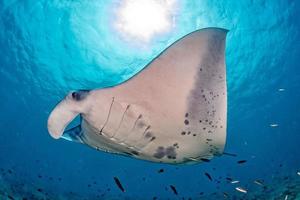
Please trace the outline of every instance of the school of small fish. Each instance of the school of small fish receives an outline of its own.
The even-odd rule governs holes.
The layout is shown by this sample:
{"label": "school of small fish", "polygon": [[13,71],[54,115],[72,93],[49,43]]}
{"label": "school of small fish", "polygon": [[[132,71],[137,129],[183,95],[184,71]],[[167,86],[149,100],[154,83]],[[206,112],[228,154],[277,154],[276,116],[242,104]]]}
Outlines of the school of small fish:
{"label": "school of small fish", "polygon": [[[236,185],[234,188],[236,191],[241,193],[246,194],[248,193],[248,189],[245,187],[240,186],[240,181],[238,180],[234,180],[234,178],[230,177],[226,177],[225,180],[227,180],[229,184],[230,183]],[[118,189],[122,192],[126,192],[125,188],[118,177],[113,177],[113,179]],[[62,181],[62,177],[48,177],[44,175],[39,174],[38,173],[37,178],[41,179],[45,178],[51,181],[57,180],[58,181]],[[262,187],[262,188],[266,189],[267,187],[265,184],[264,180],[260,179],[256,179],[252,181],[255,184]],[[206,172],[204,172],[204,174],[207,178],[210,181],[220,183],[220,181],[218,181],[217,177],[213,178],[213,177],[210,173]],[[180,194],[175,186],[175,185],[170,184],[169,187],[173,194],[177,196]],[[227,192],[223,192],[221,193],[225,199],[230,199],[231,197]],[[37,188],[36,191],[42,194],[46,193],[44,189],[42,188]],[[247,162],[247,160],[237,160],[236,163],[240,165],[241,164],[243,164]],[[157,171],[158,174],[164,173],[165,169],[160,167]],[[7,198],[11,200],[15,200],[16,199],[14,196],[10,195],[7,194]],[[291,196],[287,195],[286,194],[284,200],[289,200],[287,199],[293,198]],[[7,173],[8,174],[13,174],[13,170],[9,169],[8,168]],[[88,187],[92,187],[93,184],[97,184],[95,180],[92,184],[88,184]],[[300,176],[300,171],[296,171],[296,175]],[[288,180],[288,179],[287,175],[284,179],[284,180]],[[108,188],[107,188],[107,192],[108,192],[112,189]],[[158,199],[158,197],[154,196],[153,199]],[[200,195],[204,195],[204,192],[201,192]],[[280,168],[284,165],[280,164],[279,166]],[[143,181],[146,181],[145,177],[143,177]],[[4,172],[4,169],[1,169],[1,172]],[[166,186],[165,188],[166,192],[168,190]],[[235,155],[234,158],[237,154],[229,154],[231,155]],[[106,194],[102,193],[101,197]],[[177,170],[180,167],[176,167]],[[211,169],[215,170],[215,167]],[[220,176],[219,179],[221,178]]]}

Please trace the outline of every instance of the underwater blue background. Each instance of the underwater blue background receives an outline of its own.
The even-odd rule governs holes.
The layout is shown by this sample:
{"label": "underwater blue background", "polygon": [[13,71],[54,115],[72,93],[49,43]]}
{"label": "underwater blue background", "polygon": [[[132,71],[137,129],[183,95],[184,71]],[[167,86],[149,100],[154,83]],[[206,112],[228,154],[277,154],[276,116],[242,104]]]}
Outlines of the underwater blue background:
{"label": "underwater blue background", "polygon": [[[300,34],[300,1],[294,0],[187,0],[177,1],[176,9],[172,14],[174,24],[169,32],[156,35],[148,42],[137,40],[117,31],[113,25],[116,20],[116,13],[121,1],[79,0],[0,0],[0,199],[151,199],[156,196],[160,199],[225,199],[300,199],[300,176],[296,174],[300,169]],[[227,83],[228,89],[228,122],[226,152],[233,153],[238,157],[224,156],[215,158],[209,163],[194,165],[163,165],[99,152],[85,146],[63,140],[53,140],[47,132],[47,117],[56,104],[71,90],[100,88],[117,84],[133,76],[164,49],[184,35],[195,30],[207,27],[217,27],[229,29],[226,46]],[[123,194],[115,184],[113,177],[118,177],[126,190]],[[244,194],[234,190],[237,185],[247,189],[248,193]],[[229,182],[226,177],[241,181],[236,185]],[[174,185],[178,192],[178,196],[172,192],[169,185]],[[253,183],[256,179],[263,180],[263,186]],[[213,177],[211,182],[204,174],[208,173]],[[243,164],[236,164],[240,160],[248,160]],[[158,173],[158,169],[164,169],[164,173]],[[279,124],[271,128],[270,124]]]}

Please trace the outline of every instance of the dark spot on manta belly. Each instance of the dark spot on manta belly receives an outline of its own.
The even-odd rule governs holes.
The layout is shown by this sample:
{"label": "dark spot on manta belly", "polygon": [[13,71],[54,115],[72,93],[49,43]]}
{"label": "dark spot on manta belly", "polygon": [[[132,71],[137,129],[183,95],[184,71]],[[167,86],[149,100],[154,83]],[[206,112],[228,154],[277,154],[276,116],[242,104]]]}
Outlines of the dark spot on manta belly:
{"label": "dark spot on manta belly", "polygon": [[177,155],[175,151],[175,148],[172,146],[168,147],[166,149],[166,154],[169,159],[176,159],[176,155]]}
{"label": "dark spot on manta belly", "polygon": [[144,127],[145,125],[146,127],[146,123],[142,120],[139,120],[137,123],[137,127],[140,128]]}
{"label": "dark spot on manta belly", "polygon": [[152,137],[153,136],[151,132],[146,132],[145,137],[148,138]]}
{"label": "dark spot on manta belly", "polygon": [[176,159],[177,152],[176,154],[175,148],[174,146],[170,146],[166,148],[165,148],[161,146],[157,148],[156,151],[153,156],[156,158],[160,159],[164,157],[165,156],[167,156],[168,159]]}
{"label": "dark spot on manta belly", "polygon": [[165,152],[164,147],[161,146],[157,148],[156,152],[153,156],[156,158],[160,159],[164,157],[165,156]]}
{"label": "dark spot on manta belly", "polygon": [[187,125],[189,124],[189,122],[186,118],[186,120],[184,120],[184,124]]}

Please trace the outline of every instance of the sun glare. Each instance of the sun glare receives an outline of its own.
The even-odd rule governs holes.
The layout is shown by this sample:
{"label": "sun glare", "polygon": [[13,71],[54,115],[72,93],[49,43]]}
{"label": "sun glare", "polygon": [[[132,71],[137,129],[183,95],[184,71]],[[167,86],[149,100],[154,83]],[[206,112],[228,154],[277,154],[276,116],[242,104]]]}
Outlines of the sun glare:
{"label": "sun glare", "polygon": [[174,10],[175,3],[174,0],[126,0],[120,7],[117,12],[118,14],[116,24],[117,29],[122,33],[125,33],[134,38],[146,41],[150,40],[154,34],[157,34],[167,32],[172,26],[172,14]]}

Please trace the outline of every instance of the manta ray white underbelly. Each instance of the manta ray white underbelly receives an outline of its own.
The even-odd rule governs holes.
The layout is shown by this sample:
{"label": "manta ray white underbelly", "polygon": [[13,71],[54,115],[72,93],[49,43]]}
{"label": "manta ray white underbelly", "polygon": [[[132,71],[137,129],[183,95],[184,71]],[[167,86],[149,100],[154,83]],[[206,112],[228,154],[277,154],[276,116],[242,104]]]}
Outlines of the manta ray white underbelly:
{"label": "manta ray white underbelly", "polygon": [[[57,139],[61,137],[68,140],[82,143],[103,151],[120,154],[151,161],[177,164],[175,163],[198,162],[207,161],[215,155],[222,155],[226,139],[227,105],[226,73],[225,64],[225,43],[227,30],[216,28],[207,28],[190,33],[173,44],[163,52],[134,77],[123,83],[113,87],[93,90],[89,91],[85,90],[70,92],[55,108],[51,113],[48,120],[48,129],[51,136]],[[72,129],[64,131],[67,125],[80,113],[81,121],[80,125]]]}

